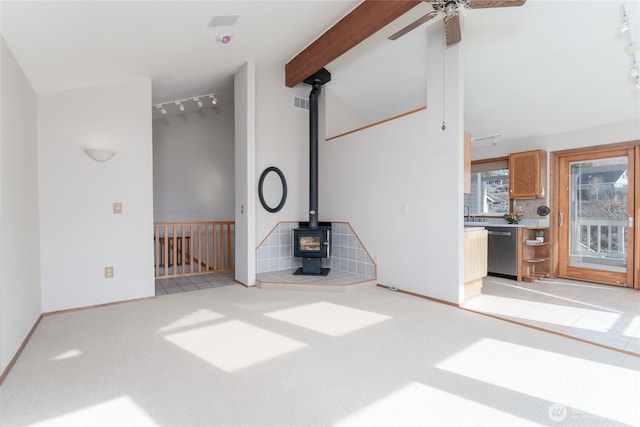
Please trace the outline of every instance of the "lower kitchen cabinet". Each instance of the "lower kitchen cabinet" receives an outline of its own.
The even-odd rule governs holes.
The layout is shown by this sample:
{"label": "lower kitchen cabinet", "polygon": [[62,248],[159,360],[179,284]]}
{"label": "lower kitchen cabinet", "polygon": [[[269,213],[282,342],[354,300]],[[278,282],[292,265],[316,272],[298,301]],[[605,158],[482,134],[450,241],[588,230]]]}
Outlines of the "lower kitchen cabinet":
{"label": "lower kitchen cabinet", "polygon": [[520,244],[519,257],[518,280],[530,282],[534,282],[544,277],[550,277],[551,271],[551,245],[549,239],[549,227],[530,227],[530,228],[520,228]]}
{"label": "lower kitchen cabinet", "polygon": [[480,295],[484,278],[487,274],[487,251],[488,247],[487,238],[487,230],[483,229],[473,230],[465,231],[464,236],[464,299],[465,301],[473,297]]}

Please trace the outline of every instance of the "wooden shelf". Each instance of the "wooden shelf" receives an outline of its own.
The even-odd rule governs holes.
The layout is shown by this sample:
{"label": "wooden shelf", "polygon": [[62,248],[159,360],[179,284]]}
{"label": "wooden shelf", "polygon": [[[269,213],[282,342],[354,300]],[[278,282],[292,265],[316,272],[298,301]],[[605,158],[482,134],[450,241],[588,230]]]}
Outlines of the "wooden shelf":
{"label": "wooden shelf", "polygon": [[[530,282],[534,282],[544,277],[550,277],[551,267],[551,245],[549,239],[548,227],[522,227],[519,236],[520,245],[519,250],[519,263],[518,278],[523,281]],[[541,243],[527,243],[527,241],[532,241],[536,239],[536,232],[543,231],[545,241]]]}
{"label": "wooden shelf", "polygon": [[540,279],[549,276],[546,274],[533,274],[531,275],[523,276],[523,281],[528,282],[535,282]]}

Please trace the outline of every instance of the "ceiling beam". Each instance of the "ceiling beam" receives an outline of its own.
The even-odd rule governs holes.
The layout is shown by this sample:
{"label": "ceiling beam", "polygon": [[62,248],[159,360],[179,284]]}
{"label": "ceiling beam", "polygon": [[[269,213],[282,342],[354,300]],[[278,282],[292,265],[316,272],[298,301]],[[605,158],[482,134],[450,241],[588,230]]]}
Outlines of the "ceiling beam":
{"label": "ceiling beam", "polygon": [[285,82],[287,87],[293,87],[349,50],[420,3],[422,0],[365,0],[285,65]]}

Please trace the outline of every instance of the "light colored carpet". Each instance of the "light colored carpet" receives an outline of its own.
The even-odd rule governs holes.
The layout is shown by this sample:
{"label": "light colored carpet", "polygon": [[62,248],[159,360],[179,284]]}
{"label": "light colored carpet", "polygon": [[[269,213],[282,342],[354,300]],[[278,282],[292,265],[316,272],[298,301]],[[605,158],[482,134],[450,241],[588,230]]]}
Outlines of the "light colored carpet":
{"label": "light colored carpet", "polygon": [[249,290],[237,285],[162,296],[155,299],[45,317],[1,388],[1,426],[33,425],[38,426],[405,426],[640,425],[640,359],[635,357],[380,288],[364,289],[350,293]]}

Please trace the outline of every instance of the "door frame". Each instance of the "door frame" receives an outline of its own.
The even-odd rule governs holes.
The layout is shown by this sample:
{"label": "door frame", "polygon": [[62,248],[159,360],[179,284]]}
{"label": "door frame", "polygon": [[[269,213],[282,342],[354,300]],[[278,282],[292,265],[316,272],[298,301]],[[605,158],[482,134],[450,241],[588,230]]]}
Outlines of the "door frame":
{"label": "door frame", "polygon": [[[636,226],[640,213],[640,140],[632,141],[572,149],[550,152],[550,181],[552,185],[550,193],[550,203],[552,215],[550,217],[550,229],[556,245],[552,255],[552,277],[559,277],[559,269],[560,251],[567,249],[560,243],[560,195],[562,180],[560,173],[561,158],[566,156],[582,154],[598,154],[602,152],[621,150],[633,150],[630,159],[630,167],[634,168],[633,190],[629,195],[628,203],[633,207],[629,209],[634,215],[634,225],[633,230],[629,230],[628,238],[629,242],[628,250],[631,255],[628,260],[627,273],[627,286],[636,289],[640,289],[640,252],[634,248],[640,248],[640,227]],[[603,283],[594,278],[582,278],[581,280]]]}

